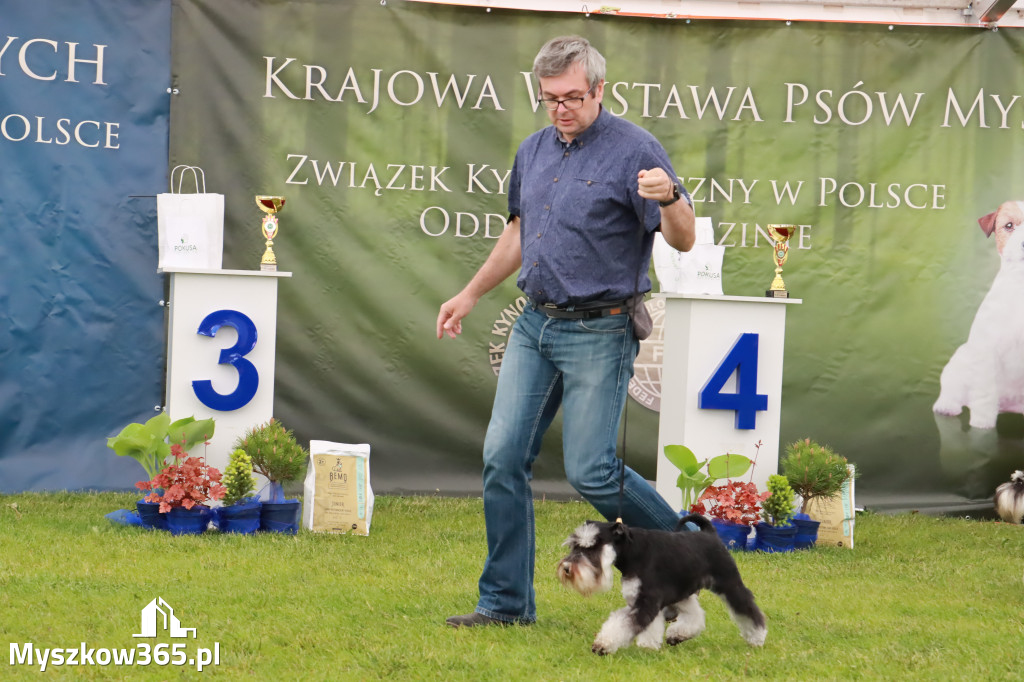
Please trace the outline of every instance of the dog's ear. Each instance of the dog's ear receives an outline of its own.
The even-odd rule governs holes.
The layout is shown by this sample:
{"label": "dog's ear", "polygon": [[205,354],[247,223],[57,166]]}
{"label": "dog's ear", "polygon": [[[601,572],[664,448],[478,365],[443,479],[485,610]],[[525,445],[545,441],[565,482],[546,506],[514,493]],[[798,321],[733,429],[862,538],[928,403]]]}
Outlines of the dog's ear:
{"label": "dog's ear", "polygon": [[978,222],[980,227],[987,237],[992,235],[996,226],[996,218],[999,211],[995,211],[984,216],[978,219]]}
{"label": "dog's ear", "polygon": [[630,529],[620,521],[616,521],[612,526],[610,530],[614,541],[622,543],[627,543],[631,541],[631,536]]}

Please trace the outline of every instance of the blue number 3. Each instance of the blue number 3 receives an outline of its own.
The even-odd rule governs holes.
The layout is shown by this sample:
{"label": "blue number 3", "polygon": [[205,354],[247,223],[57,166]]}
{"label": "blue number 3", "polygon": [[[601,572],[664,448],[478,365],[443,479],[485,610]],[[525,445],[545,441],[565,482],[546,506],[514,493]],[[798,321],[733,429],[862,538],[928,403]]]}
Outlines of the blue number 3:
{"label": "blue number 3", "polygon": [[237,341],[232,347],[221,350],[218,364],[232,365],[238,371],[238,384],[234,391],[225,395],[215,391],[210,380],[196,380],[192,382],[193,390],[196,396],[203,404],[212,409],[225,412],[240,409],[250,402],[257,392],[259,381],[259,376],[256,367],[244,357],[255,348],[257,340],[256,326],[250,318],[241,312],[233,310],[218,310],[207,315],[201,323],[197,333],[213,338],[224,324],[237,330]]}
{"label": "blue number 3", "polygon": [[[767,411],[768,395],[757,393],[758,355],[759,337],[754,333],[743,333],[709,379],[700,392],[698,405],[699,409],[713,409],[732,410],[736,412],[735,425],[736,429],[751,430],[755,428],[756,411]],[[731,394],[721,393],[725,383],[734,372],[737,374],[736,392]]]}

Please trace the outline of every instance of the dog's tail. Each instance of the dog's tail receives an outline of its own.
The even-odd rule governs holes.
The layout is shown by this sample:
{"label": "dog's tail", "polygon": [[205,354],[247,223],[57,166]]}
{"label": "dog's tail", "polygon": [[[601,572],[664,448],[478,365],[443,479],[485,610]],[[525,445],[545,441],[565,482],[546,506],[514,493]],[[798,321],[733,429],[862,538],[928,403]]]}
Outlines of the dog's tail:
{"label": "dog's tail", "polygon": [[715,529],[708,519],[699,514],[691,513],[679,519],[676,528],[677,531],[686,530],[698,530],[704,532],[716,533]]}

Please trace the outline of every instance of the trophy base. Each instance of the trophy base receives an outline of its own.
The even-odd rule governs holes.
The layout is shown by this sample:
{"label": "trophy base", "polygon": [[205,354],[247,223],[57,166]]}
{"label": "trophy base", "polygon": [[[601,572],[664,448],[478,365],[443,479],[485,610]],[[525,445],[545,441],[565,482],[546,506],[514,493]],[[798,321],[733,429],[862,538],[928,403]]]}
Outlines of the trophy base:
{"label": "trophy base", "polygon": [[772,289],[766,291],[765,296],[771,298],[788,298],[791,296],[787,290],[770,290]]}
{"label": "trophy base", "polygon": [[277,263],[261,263],[260,270],[262,271],[277,272]]}

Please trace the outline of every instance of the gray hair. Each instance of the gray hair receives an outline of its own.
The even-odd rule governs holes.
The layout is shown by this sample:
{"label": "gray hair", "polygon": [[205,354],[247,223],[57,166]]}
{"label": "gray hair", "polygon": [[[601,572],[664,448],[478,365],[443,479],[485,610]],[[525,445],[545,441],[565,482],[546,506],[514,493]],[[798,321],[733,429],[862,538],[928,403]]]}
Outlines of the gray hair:
{"label": "gray hair", "polygon": [[534,78],[553,77],[563,74],[575,63],[582,63],[589,86],[593,88],[605,78],[606,63],[604,57],[584,38],[574,35],[554,38],[547,42],[538,53],[533,64]]}

